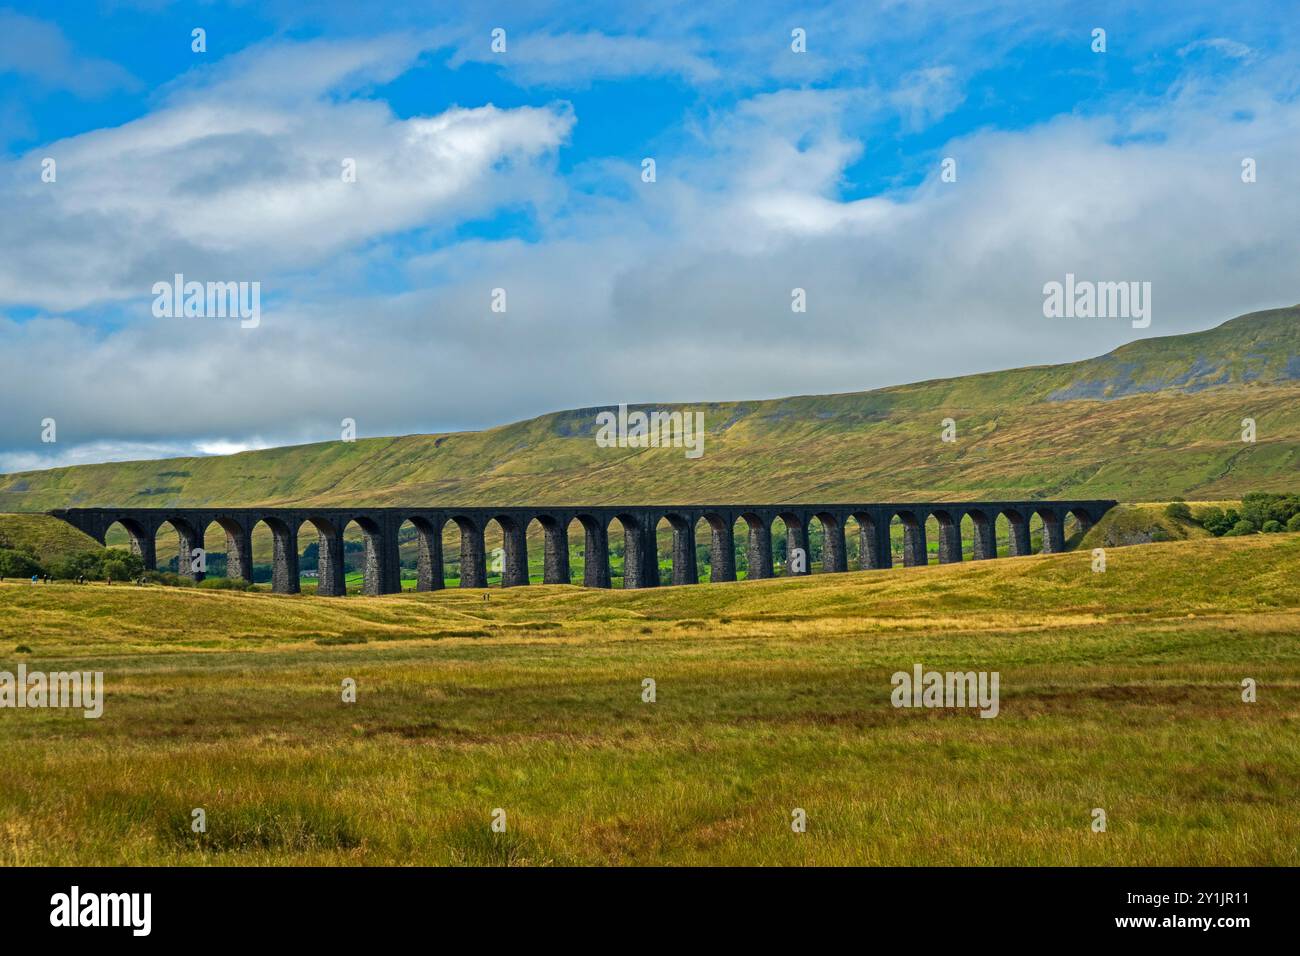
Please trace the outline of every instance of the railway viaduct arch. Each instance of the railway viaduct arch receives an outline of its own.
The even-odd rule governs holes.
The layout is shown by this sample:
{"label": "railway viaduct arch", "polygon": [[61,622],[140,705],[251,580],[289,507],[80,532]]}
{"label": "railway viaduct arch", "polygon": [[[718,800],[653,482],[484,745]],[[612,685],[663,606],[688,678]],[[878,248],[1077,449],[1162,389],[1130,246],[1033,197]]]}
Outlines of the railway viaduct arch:
{"label": "railway viaduct arch", "polygon": [[[181,556],[203,547],[206,531],[215,523],[226,533],[227,576],[252,580],[252,529],[263,522],[274,536],[272,589],[279,594],[299,591],[299,532],[307,524],[317,532],[319,596],[344,595],[343,529],[356,522],[365,538],[364,593],[383,594],[401,591],[397,532],[409,520],[418,538],[418,590],[443,588],[443,528],[454,522],[460,533],[461,587],[486,587],[488,582],[484,530],[495,521],[504,535],[502,586],[528,585],[527,530],[534,520],[542,527],[545,550],[543,584],[570,583],[568,533],[574,520],[584,529],[586,556],[585,587],[610,587],[609,528],[616,519],[624,534],[624,587],[638,588],[697,582],[696,527],[702,521],[708,529],[712,581],[735,581],[733,528],[742,518],[748,530],[747,551],[750,578],[773,577],[771,526],[778,517],[786,524],[789,547],[807,548],[809,522],[816,518],[823,530],[823,572],[848,571],[845,525],[853,517],[859,529],[859,565],[863,570],[892,567],[890,526],[896,516],[904,530],[904,566],[927,564],[926,523],[933,516],[939,525],[939,563],[961,562],[963,555],[962,520],[971,517],[973,559],[997,559],[995,521],[1005,514],[1010,525],[1009,557],[1031,554],[1029,527],[1034,514],[1043,520],[1043,553],[1063,551],[1065,518],[1072,514],[1085,531],[1117,503],[1109,500],[972,502],[613,506],[308,508],[76,508],[49,512],[103,543],[110,526],[121,523],[148,569],[157,569],[156,535],[165,524],[177,531]],[[661,520],[667,519],[673,530],[671,582],[661,582],[654,535]],[[178,567],[185,576],[202,577],[183,559]]]}

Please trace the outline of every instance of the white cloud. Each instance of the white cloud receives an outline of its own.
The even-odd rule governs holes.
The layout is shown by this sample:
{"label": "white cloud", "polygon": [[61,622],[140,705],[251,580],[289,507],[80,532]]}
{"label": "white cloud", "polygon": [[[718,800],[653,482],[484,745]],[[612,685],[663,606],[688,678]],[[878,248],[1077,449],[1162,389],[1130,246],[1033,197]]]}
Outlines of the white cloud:
{"label": "white cloud", "polygon": [[[437,115],[397,119],[382,102],[332,99],[321,95],[348,78],[389,76],[392,58],[411,57],[410,43],[364,42],[264,47],[234,66],[202,72],[192,84],[176,88],[166,106],[134,122],[52,143],[0,169],[0,188],[9,214],[0,223],[0,245],[11,252],[0,261],[0,301],[64,311],[112,299],[136,298],[147,305],[151,285],[179,271],[203,280],[261,280],[273,272],[312,266],[344,250],[392,232],[433,223],[449,228],[465,218],[544,197],[548,186],[541,164],[566,138],[574,119],[565,107],[451,108]],[[41,158],[57,161],[57,182],[41,182]],[[355,160],[356,183],[343,182],[343,160]],[[288,100],[283,76],[302,98]]]}
{"label": "white cloud", "polygon": [[580,32],[507,34],[507,54],[497,54],[491,51],[488,35],[474,37],[463,42],[449,62],[453,67],[468,62],[493,63],[508,71],[515,80],[524,84],[576,86],[598,79],[656,76],[679,76],[693,83],[709,82],[718,78],[720,72],[713,63],[693,49],[697,44],[683,38],[671,40],[632,35],[614,35],[591,31]]}
{"label": "white cloud", "polygon": [[218,439],[194,442],[194,449],[196,454],[206,456],[219,455],[230,455],[252,450],[256,450],[273,447],[275,443],[258,438],[245,440],[233,440]]}
{"label": "white cloud", "polygon": [[908,129],[915,131],[925,128],[954,111],[964,101],[964,94],[959,87],[955,69],[950,66],[938,66],[912,72],[904,76],[899,86],[889,96],[889,100],[901,114]]}
{"label": "white cloud", "polygon": [[[592,164],[586,175],[628,188],[573,195],[549,175],[547,163],[576,119],[561,108],[460,110],[405,122],[367,101],[258,102],[233,110],[215,93],[187,95],[133,126],[77,139],[84,157],[144,158],[143,175],[159,183],[158,197],[129,177],[69,178],[69,199],[45,200],[67,249],[82,257],[49,265],[12,232],[3,239],[19,267],[0,266],[0,289],[39,289],[47,304],[112,298],[176,257],[285,270],[307,261],[327,264],[312,278],[279,275],[287,293],[252,331],[218,320],[144,320],[103,332],[55,316],[0,324],[0,377],[7,385],[0,446],[39,456],[39,420],[54,415],[68,447],[276,443],[337,438],[340,418],[356,418],[362,436],[489,425],[553,409],[627,401],[689,401],[839,391],[1097,354],[1133,337],[1127,322],[1045,320],[1041,312],[1043,282],[1065,276],[1153,282],[1153,336],[1201,328],[1237,313],[1297,301],[1295,223],[1300,217],[1300,102],[1275,94],[1255,75],[1253,84],[1183,87],[1148,112],[1062,118],[1023,130],[978,132],[942,146],[923,184],[846,201],[845,171],[880,146],[860,134],[862,116],[903,105],[932,117],[948,102],[929,79],[897,103],[879,89],[797,90],[758,96],[700,122],[696,137],[661,151],[658,183],[641,184],[634,162]],[[461,241],[413,258],[389,246],[386,233],[407,224],[454,220],[470,203],[491,206],[546,197],[535,241]],[[305,161],[347,143],[387,176],[355,206],[342,205]],[[340,280],[378,264],[399,268],[411,291],[383,295]],[[938,158],[958,158],[958,182],[938,181]],[[1242,156],[1259,159],[1260,182],[1240,182]],[[508,289],[508,313],[489,311],[489,290]],[[790,289],[807,289],[809,312],[791,313]],[[189,180],[158,160],[160,154],[193,170]]]}
{"label": "white cloud", "polygon": [[41,451],[0,452],[0,473],[19,472],[97,463],[141,460],[187,456],[195,453],[191,445],[181,442],[136,442],[97,441],[66,448],[50,445],[39,446]]}

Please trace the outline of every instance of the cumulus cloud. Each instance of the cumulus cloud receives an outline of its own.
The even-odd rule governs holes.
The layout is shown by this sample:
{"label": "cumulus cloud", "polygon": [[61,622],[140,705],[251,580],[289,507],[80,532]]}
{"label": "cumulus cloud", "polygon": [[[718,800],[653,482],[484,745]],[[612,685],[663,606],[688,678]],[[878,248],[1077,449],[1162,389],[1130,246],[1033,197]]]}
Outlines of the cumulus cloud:
{"label": "cumulus cloud", "polygon": [[[0,262],[0,302],[65,311],[113,299],[146,298],[152,284],[180,272],[201,280],[264,280],[278,271],[304,268],[342,250],[386,234],[434,221],[449,225],[511,203],[535,200],[545,189],[545,177],[537,166],[565,140],[573,120],[564,105],[499,109],[489,105],[400,120],[382,103],[361,99],[342,101],[322,95],[348,79],[386,77],[416,53],[409,41],[267,47],[175,89],[163,108],[118,128],[99,130],[48,145],[0,168],[6,207],[13,213],[0,220],[0,244],[10,252]],[[58,165],[56,183],[40,180],[41,161],[48,156]],[[356,182],[343,181],[344,160],[355,163]]]}

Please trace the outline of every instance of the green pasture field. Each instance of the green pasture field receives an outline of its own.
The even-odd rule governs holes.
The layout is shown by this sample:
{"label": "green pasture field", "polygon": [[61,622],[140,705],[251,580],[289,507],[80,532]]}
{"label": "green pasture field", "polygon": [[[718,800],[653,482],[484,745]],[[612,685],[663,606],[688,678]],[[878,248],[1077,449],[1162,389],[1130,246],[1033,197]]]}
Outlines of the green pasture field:
{"label": "green pasture field", "polygon": [[[60,709],[0,709],[0,864],[945,864],[1298,865],[1300,854],[1300,535],[1282,534],[1226,539],[1201,538],[1107,550],[1107,571],[1094,573],[1089,551],[956,565],[633,591],[598,591],[559,586],[338,598],[179,588],[6,582],[0,586],[0,670],[103,671],[106,685],[102,718]],[[891,706],[891,674],[924,668],[1000,673],[1000,713],[990,720],[971,709],[902,709]],[[1257,682],[1257,702],[1242,701],[1242,680]],[[206,833],[192,831],[193,809],[206,811]],[[356,703],[341,700],[344,679],[356,681]],[[791,830],[795,809],[806,811],[807,832]],[[505,833],[490,829],[494,810],[505,811]],[[1106,832],[1093,832],[1094,809],[1105,810]],[[643,701],[644,680],[655,681],[655,702]]]}

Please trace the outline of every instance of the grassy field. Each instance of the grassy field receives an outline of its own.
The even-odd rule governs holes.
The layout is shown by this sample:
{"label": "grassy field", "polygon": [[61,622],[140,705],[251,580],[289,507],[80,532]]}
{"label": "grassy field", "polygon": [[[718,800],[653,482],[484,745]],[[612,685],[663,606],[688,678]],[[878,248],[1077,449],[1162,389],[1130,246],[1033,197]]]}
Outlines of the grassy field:
{"label": "grassy field", "polygon": [[[328,599],[188,589],[0,584],[0,669],[103,670],[108,690],[101,720],[57,710],[0,710],[0,863],[901,864],[1300,864],[1300,535],[1270,535],[1111,548],[1106,573],[1093,573],[1087,551],[974,564],[632,592],[557,587]],[[890,706],[890,675],[918,663],[936,670],[997,670],[1001,675],[1001,714],[986,720],[967,710],[901,710]],[[1258,680],[1259,702],[1242,703],[1240,682]],[[207,833],[191,832],[191,809],[207,811]],[[357,680],[357,703],[340,701],[343,679]],[[791,832],[792,809],[807,811],[807,833]],[[1093,808],[1106,810],[1108,831],[1091,832]],[[508,831],[490,831],[493,809],[505,809]],[[643,679],[657,682],[657,701],[642,702]]]}

